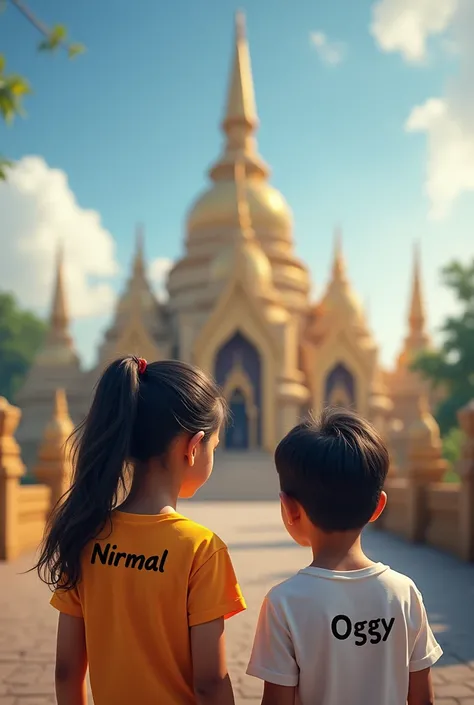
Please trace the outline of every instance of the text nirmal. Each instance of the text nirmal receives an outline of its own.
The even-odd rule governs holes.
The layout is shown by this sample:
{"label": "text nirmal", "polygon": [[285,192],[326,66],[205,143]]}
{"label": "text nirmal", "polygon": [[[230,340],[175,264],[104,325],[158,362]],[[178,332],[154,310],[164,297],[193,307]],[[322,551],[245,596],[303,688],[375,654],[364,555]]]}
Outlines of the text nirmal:
{"label": "text nirmal", "polygon": [[97,559],[103,565],[105,565],[117,567],[121,565],[127,568],[135,568],[139,570],[153,571],[163,573],[168,555],[168,550],[164,550],[161,556],[157,555],[146,557],[142,554],[136,554],[121,552],[116,552],[118,546],[108,543],[104,548],[100,543],[96,542],[93,548],[91,559],[91,563],[95,564]]}

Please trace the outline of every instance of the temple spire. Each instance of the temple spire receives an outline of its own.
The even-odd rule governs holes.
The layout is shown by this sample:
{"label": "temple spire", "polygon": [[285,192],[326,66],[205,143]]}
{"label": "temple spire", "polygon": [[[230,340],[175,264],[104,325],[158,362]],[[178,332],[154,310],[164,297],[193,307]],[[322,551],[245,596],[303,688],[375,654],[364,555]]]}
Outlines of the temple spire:
{"label": "temple spire", "polygon": [[237,12],[235,19],[235,42],[234,57],[223,125],[225,132],[229,135],[235,124],[245,127],[251,132],[255,131],[258,124],[249,50],[246,35],[245,18],[242,12]]}
{"label": "temple spire", "polygon": [[135,236],[135,249],[133,269],[134,275],[141,274],[145,272],[144,243],[144,229],[143,224],[139,223],[136,227]]}
{"label": "temple spire", "polygon": [[63,246],[60,242],[57,250],[55,280],[48,327],[43,346],[35,358],[35,363],[42,365],[61,365],[78,364],[78,359],[75,351],[72,337],[70,333],[70,321],[66,298],[64,272],[64,255]]}
{"label": "temple spire", "polygon": [[421,283],[420,247],[418,243],[415,243],[414,252],[412,287],[409,315],[409,336],[415,338],[421,338],[425,336],[425,315]]}
{"label": "temple spire", "polygon": [[429,347],[430,343],[430,338],[426,331],[426,321],[425,310],[422,292],[420,256],[420,249],[418,243],[415,243],[414,250],[413,269],[411,291],[408,318],[408,333],[405,339],[402,350],[398,358],[398,365],[403,367],[408,365],[419,352]]}
{"label": "temple spire", "polygon": [[259,123],[256,106],[250,56],[245,27],[245,17],[242,12],[238,12],[235,17],[235,28],[234,55],[231,70],[225,110],[222,126],[225,136],[224,152],[210,171],[210,175],[213,180],[228,180],[232,178],[236,162],[240,158],[244,158],[246,172],[265,179],[269,174],[269,169],[258,154],[256,146],[255,135]]}
{"label": "temple spire", "polygon": [[367,337],[369,334],[362,304],[351,285],[347,272],[342,246],[342,228],[338,225],[334,230],[334,250],[331,276],[324,296],[321,303],[322,309],[329,313],[330,317],[340,325],[343,320],[345,325],[355,328],[360,334]]}
{"label": "temple spire", "polygon": [[342,230],[340,226],[336,226],[334,233],[334,250],[332,272],[333,280],[341,282],[346,280],[346,270],[342,246]]}
{"label": "temple spire", "polygon": [[72,347],[72,340],[69,334],[69,316],[66,301],[64,279],[64,251],[62,242],[60,242],[57,249],[55,281],[53,297],[50,315],[50,325],[49,336],[58,341],[61,340],[68,343]]}

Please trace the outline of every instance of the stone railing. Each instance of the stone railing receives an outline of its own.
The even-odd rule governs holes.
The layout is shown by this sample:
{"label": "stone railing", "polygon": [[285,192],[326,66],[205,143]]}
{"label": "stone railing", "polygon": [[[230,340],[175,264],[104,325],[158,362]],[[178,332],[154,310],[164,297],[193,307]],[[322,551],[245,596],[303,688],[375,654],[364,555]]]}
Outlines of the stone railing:
{"label": "stone railing", "polygon": [[390,473],[386,483],[388,501],[386,509],[374,526],[397,534],[409,541],[424,543],[456,555],[465,561],[474,561],[474,400],[458,412],[458,418],[464,437],[459,473],[460,481],[456,483],[445,483],[442,479],[446,471],[446,463],[442,457],[442,452],[439,428],[429,409],[425,399],[421,399],[418,418],[409,430],[408,461],[405,477],[397,477],[397,473]]}
{"label": "stone railing", "polygon": [[[459,412],[459,422],[464,435],[464,442],[459,469],[460,483],[447,483],[442,481],[446,470],[446,463],[443,458],[439,428],[429,409],[427,401],[421,398],[416,421],[410,427],[407,454],[408,462],[402,477],[392,465],[386,484],[388,503],[384,512],[374,526],[397,534],[411,542],[421,542],[454,554],[466,561],[474,561],[474,400]],[[21,415],[20,409],[9,404],[4,398],[0,398],[0,560],[15,559],[21,552],[35,549],[41,541],[50,513],[70,486],[71,476],[70,449],[67,442],[73,429],[64,392],[56,391],[53,416],[45,431],[33,472],[40,485],[21,485],[21,478],[26,473],[19,446],[14,437]]]}
{"label": "stone railing", "polygon": [[22,461],[20,449],[14,437],[21,415],[20,409],[9,404],[5,398],[0,398],[0,560],[10,560],[16,558],[20,553],[37,548],[43,537],[44,529],[51,512],[70,485],[71,473],[70,453],[67,445],[67,441],[73,429],[73,425],[69,417],[66,398],[63,390],[57,390],[55,397],[53,416],[45,431],[34,473],[40,484],[30,485],[21,485],[21,479],[25,472],[25,467]]}

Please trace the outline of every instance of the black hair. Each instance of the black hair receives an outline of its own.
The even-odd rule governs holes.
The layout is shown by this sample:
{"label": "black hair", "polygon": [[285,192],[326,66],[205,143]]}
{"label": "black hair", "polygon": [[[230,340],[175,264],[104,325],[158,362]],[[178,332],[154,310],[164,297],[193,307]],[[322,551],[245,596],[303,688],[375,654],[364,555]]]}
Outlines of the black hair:
{"label": "black hair", "polygon": [[389,453],[381,437],[369,422],[351,411],[332,408],[327,408],[318,419],[309,419],[292,429],[279,444],[275,453],[275,463],[279,475],[281,490],[301,504],[313,524],[325,532],[345,531],[359,529],[369,522],[378,504],[389,467]]}
{"label": "black hair", "polygon": [[127,491],[128,472],[135,463],[143,464],[155,457],[164,457],[172,442],[182,433],[194,434],[203,430],[205,441],[220,428],[226,417],[226,404],[214,382],[198,369],[186,363],[177,361],[161,361],[148,364],[143,372],[139,372],[140,361],[132,356],[114,361],[108,366],[99,380],[89,414],[73,433],[73,481],[70,489],[52,515],[36,568],[41,579],[53,588],[71,589],[76,586],[80,578],[81,554],[87,543],[102,532],[119,500]]}

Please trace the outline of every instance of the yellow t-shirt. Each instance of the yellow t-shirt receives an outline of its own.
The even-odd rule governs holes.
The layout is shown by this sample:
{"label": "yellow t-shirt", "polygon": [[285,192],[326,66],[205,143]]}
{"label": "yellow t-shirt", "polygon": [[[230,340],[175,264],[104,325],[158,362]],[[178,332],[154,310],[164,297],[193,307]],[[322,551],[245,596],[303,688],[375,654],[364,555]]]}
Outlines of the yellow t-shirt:
{"label": "yellow t-shirt", "polygon": [[129,514],[115,511],[112,516],[112,527],[108,526],[99,538],[89,543],[83,554],[81,580],[75,590],[54,592],[51,604],[62,613],[84,618],[91,687],[95,705],[129,705],[134,702],[144,705],[194,705],[189,628],[222,617],[228,618],[246,608],[225,544],[209,530],[176,513],[153,516]]}

